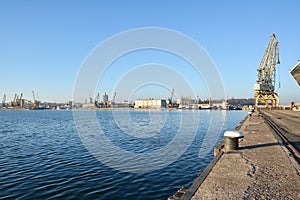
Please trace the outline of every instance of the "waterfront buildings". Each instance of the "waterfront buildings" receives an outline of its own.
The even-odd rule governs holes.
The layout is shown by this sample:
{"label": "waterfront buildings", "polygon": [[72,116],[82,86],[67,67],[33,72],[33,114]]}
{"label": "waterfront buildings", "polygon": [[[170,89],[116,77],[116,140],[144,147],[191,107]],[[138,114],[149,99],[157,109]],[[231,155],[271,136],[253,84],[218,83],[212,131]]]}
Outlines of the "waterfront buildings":
{"label": "waterfront buildings", "polygon": [[145,108],[149,109],[158,108],[166,108],[166,106],[167,104],[165,99],[161,99],[157,100],[158,99],[148,98],[150,99],[135,100],[134,107],[135,108]]}

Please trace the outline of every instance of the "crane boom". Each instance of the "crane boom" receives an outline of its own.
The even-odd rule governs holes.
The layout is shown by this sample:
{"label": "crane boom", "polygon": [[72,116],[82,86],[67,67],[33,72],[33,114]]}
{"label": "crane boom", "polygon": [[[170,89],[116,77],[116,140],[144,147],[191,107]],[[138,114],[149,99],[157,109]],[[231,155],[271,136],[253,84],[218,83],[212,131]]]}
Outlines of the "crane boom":
{"label": "crane boom", "polygon": [[35,103],[36,100],[34,91],[32,91],[33,96],[33,100]]}
{"label": "crane boom", "polygon": [[174,93],[174,88],[172,88],[171,94],[169,99],[168,100],[168,107],[171,108],[173,106],[172,101]]}
{"label": "crane boom", "polygon": [[5,104],[6,98],[6,94],[4,94],[2,101],[2,107],[6,107],[6,102]]}
{"label": "crane boom", "polygon": [[95,98],[95,102],[97,102],[97,104],[100,99],[100,94],[98,92]]}
{"label": "crane boom", "polygon": [[6,99],[6,94],[4,94],[3,98],[2,103],[5,103]]}
{"label": "crane boom", "polygon": [[174,93],[174,88],[172,88],[171,96],[170,97],[171,102],[172,101]]}
{"label": "crane boom", "polygon": [[265,52],[263,57],[258,68],[258,78],[257,83],[261,85],[262,86],[262,90],[274,91],[276,76],[276,64],[280,64],[279,58],[279,54],[278,41],[276,38],[275,34],[272,34],[271,37],[270,41]]}
{"label": "crane boom", "polygon": [[99,107],[100,96],[99,91],[96,96],[94,101],[94,105],[97,107]]}
{"label": "crane boom", "polygon": [[116,92],[114,92],[113,99],[112,98],[112,102],[114,105],[116,94]]}
{"label": "crane boom", "polygon": [[113,108],[115,104],[116,91],[115,93],[114,91],[113,97],[111,103],[111,107]]}
{"label": "crane boom", "polygon": [[15,94],[13,102],[16,102],[17,96],[17,94]]}

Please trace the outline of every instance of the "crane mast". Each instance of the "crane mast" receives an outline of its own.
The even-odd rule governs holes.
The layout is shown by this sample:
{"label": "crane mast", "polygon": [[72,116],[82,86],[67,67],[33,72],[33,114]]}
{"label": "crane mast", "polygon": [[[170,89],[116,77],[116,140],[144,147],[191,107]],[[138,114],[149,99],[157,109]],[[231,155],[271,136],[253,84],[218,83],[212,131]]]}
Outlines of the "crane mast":
{"label": "crane mast", "polygon": [[173,98],[174,92],[174,88],[172,88],[171,96],[170,97],[170,98],[171,103]]}
{"label": "crane mast", "polygon": [[31,108],[35,109],[39,109],[40,105],[40,101],[36,98],[35,93],[36,92],[32,91],[34,103],[33,101],[33,107]]}
{"label": "crane mast", "polygon": [[258,78],[256,82],[258,82],[254,85],[255,95],[254,93],[255,101],[255,107],[257,107],[260,102],[261,102],[265,103],[266,107],[268,107],[270,100],[272,104],[272,107],[278,107],[279,103],[279,98],[276,92],[275,92],[276,70],[276,64],[280,64],[279,57],[279,52],[278,41],[276,38],[275,34],[272,34],[270,40],[266,49],[263,57],[257,70],[258,72]]}
{"label": "crane mast", "polygon": [[174,88],[172,88],[170,98],[168,100],[168,106],[169,108],[173,107],[172,101],[174,94]]}
{"label": "crane mast", "polygon": [[100,94],[98,92],[95,98],[95,102],[94,100],[95,105],[98,105],[98,102],[100,98]]}
{"label": "crane mast", "polygon": [[14,97],[13,103],[15,103],[18,95],[16,93]]}
{"label": "crane mast", "polygon": [[33,101],[36,102],[35,94],[33,90],[32,92],[33,96]]}
{"label": "crane mast", "polygon": [[6,100],[6,94],[4,94],[2,101],[2,106],[5,107],[6,107],[6,102],[5,104]]}
{"label": "crane mast", "polygon": [[24,102],[22,98],[23,98],[23,92],[22,94],[21,92],[20,97],[18,97],[17,102],[17,106],[19,106],[23,107],[24,106]]}
{"label": "crane mast", "polygon": [[111,107],[114,107],[115,104],[116,92],[114,92],[113,97],[111,104]]}

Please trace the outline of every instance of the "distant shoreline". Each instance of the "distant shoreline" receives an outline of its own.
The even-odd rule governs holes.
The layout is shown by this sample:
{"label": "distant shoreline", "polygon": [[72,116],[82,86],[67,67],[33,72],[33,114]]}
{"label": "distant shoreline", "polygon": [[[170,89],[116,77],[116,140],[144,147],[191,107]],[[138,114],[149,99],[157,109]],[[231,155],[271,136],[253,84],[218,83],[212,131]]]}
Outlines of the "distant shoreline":
{"label": "distant shoreline", "polygon": [[185,109],[169,108],[163,108],[159,109],[155,108],[100,108],[88,109],[84,108],[74,109],[24,109],[20,108],[6,109],[0,108],[0,111],[96,111],[113,110],[128,110],[145,111],[149,110],[152,111],[162,111],[166,110],[170,111],[175,110],[173,111],[189,110],[193,111],[198,110],[208,111],[213,110],[231,110],[229,109],[189,109],[183,108]]}

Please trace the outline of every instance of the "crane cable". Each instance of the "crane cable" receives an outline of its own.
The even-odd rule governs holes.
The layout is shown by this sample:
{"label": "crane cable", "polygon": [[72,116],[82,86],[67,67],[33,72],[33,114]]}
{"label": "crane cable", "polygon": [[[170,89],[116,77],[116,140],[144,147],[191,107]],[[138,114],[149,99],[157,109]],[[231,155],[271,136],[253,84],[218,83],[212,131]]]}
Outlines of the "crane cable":
{"label": "crane cable", "polygon": [[278,89],[282,88],[281,87],[281,83],[280,72],[280,67],[278,67],[278,80],[279,78],[278,85]]}

